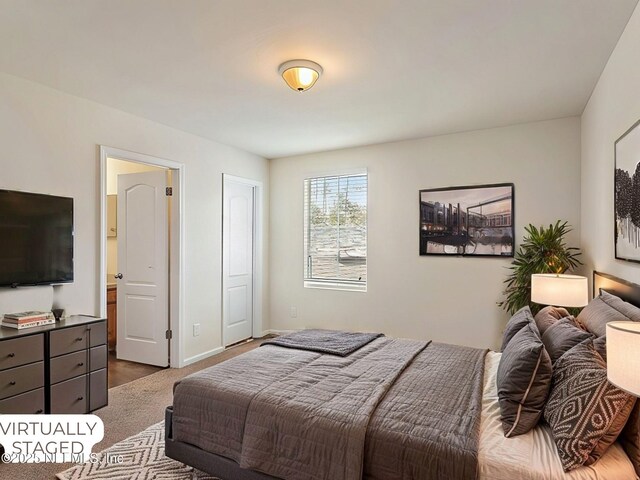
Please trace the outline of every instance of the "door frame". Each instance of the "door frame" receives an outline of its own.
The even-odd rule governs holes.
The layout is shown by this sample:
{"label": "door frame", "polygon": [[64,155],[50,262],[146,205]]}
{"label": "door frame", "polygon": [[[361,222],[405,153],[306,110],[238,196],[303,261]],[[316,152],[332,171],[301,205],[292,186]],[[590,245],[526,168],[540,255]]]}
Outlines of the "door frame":
{"label": "door frame", "polygon": [[171,368],[180,368],[185,366],[184,349],[182,344],[184,315],[184,206],[185,166],[181,163],[148,155],[100,145],[100,234],[99,277],[98,281],[99,295],[99,317],[106,318],[107,304],[106,300],[107,252],[107,162],[108,158],[166,168],[172,170],[172,180],[173,194],[170,198],[170,207],[171,217],[170,221],[169,254],[169,327],[172,333],[172,337],[169,341],[169,356]]}
{"label": "door frame", "polygon": [[223,173],[222,178],[222,220],[223,224],[221,230],[222,235],[221,242],[221,287],[221,332],[222,346],[226,348],[224,319],[225,293],[226,289],[224,261],[224,227],[225,195],[225,182],[230,181],[253,187],[253,260],[253,287],[252,310],[252,337],[263,336],[263,280],[262,269],[264,253],[263,234],[264,217],[263,204],[263,182]]}

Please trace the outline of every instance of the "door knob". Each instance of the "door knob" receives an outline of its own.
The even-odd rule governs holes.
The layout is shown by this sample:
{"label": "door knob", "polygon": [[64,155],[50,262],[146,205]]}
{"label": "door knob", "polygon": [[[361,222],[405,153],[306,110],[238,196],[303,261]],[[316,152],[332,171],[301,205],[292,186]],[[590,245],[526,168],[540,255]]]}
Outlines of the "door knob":
{"label": "door knob", "polygon": [[123,278],[123,274],[121,273],[117,273],[119,274],[115,274],[114,277],[117,279],[121,279]]}

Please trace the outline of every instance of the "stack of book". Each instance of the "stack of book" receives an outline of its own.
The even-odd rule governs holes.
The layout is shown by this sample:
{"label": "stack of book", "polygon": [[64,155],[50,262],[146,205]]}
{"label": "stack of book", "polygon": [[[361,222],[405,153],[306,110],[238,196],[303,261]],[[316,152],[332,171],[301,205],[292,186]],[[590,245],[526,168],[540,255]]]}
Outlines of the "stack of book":
{"label": "stack of book", "polygon": [[21,329],[53,324],[55,323],[55,318],[51,312],[31,311],[22,312],[9,314],[5,314],[1,323],[2,326],[16,329]]}

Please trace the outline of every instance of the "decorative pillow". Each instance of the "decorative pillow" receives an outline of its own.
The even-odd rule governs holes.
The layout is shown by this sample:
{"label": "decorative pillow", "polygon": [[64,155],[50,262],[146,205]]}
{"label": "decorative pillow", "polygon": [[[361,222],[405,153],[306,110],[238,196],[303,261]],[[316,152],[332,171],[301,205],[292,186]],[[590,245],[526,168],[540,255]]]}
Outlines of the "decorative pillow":
{"label": "decorative pillow", "polygon": [[606,335],[603,335],[593,340],[593,344],[595,349],[605,362],[607,361],[606,344]]}
{"label": "decorative pillow", "polygon": [[637,402],[622,433],[619,438],[619,441],[634,466],[637,475],[640,479],[640,402]]}
{"label": "decorative pillow", "polygon": [[535,316],[535,321],[541,336],[543,335],[548,328],[559,320],[570,315],[568,311],[564,308],[551,306],[547,306],[540,310]]}
{"label": "decorative pillow", "polygon": [[508,343],[517,332],[525,326],[534,321],[534,318],[528,305],[519,310],[511,317],[506,326],[503,335],[501,351],[504,351]]}
{"label": "decorative pillow", "polygon": [[564,353],[585,340],[593,337],[591,334],[583,330],[576,325],[572,316],[559,320],[547,329],[542,336],[542,341],[551,359],[554,364]]}
{"label": "decorative pillow", "polygon": [[[628,420],[618,439],[619,442],[634,466],[637,475],[640,479],[640,402],[636,401],[635,407],[632,410]],[[606,363],[607,358],[606,353],[606,336],[602,335],[593,341],[594,347]]]}
{"label": "decorative pillow", "polygon": [[585,329],[599,337],[605,335],[606,331],[606,324],[612,321],[640,321],[640,309],[629,303],[603,290],[602,290],[599,296],[593,299],[578,315],[577,320]]}
{"label": "decorative pillow", "polygon": [[501,357],[497,373],[497,385],[502,425],[506,437],[513,437],[527,432],[537,425],[550,389],[552,376],[552,368],[551,361],[542,343],[534,321],[530,323],[518,331],[507,345]]}
{"label": "decorative pillow", "polygon": [[635,398],[611,384],[607,380],[606,364],[596,351],[591,340],[586,340],[565,353],[555,364],[553,374],[553,386],[544,411],[544,418],[550,426],[563,467],[566,471],[594,463],[615,440],[629,417]]}

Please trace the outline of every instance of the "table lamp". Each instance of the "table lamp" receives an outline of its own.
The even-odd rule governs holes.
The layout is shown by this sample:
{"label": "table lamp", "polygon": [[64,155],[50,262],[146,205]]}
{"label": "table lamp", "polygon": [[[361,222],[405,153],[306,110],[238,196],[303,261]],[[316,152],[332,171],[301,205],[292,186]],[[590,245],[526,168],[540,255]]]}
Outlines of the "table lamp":
{"label": "table lamp", "polygon": [[607,369],[608,381],[621,389],[635,396],[640,396],[640,322],[624,321],[615,321],[607,324],[606,329]]}
{"label": "table lamp", "polygon": [[574,275],[560,274],[533,274],[531,277],[531,301],[539,304],[563,307],[582,307],[588,304],[588,281],[586,277]]}

